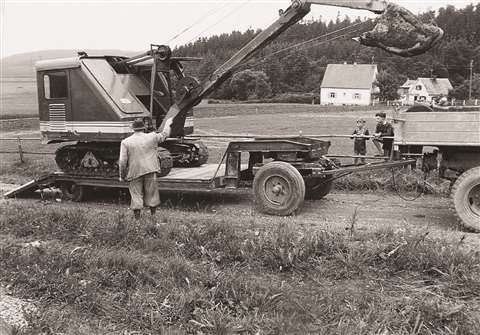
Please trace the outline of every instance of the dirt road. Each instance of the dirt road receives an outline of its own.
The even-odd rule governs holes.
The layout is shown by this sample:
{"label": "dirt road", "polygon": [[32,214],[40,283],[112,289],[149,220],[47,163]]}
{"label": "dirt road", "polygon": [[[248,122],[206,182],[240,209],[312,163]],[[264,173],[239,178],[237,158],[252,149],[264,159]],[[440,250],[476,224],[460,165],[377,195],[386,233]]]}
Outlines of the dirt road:
{"label": "dirt road", "polygon": [[[480,250],[480,234],[471,233],[458,224],[449,198],[424,195],[415,201],[406,201],[391,193],[333,192],[322,200],[306,201],[298,215],[287,217],[278,217],[259,214],[253,209],[252,195],[247,191],[240,193],[221,192],[205,193],[188,193],[180,195],[175,193],[162,193],[161,212],[166,216],[183,217],[192,217],[192,211],[197,218],[225,219],[235,225],[243,225],[247,222],[252,226],[273,227],[283,223],[293,223],[303,229],[325,229],[331,231],[343,231],[351,229],[352,221],[355,231],[379,231],[387,229],[396,232],[406,231],[421,234],[428,233],[428,237],[445,239],[458,244],[463,237],[461,245],[473,249]],[[47,201],[42,201],[38,198],[33,198],[10,200],[1,200],[0,204],[4,206],[10,202],[23,202],[27,205],[55,207],[59,209],[80,208],[90,211],[128,211],[128,200],[117,193],[101,192],[90,195],[85,202],[75,203],[55,200],[56,194],[52,193]],[[2,193],[10,187],[6,184],[1,184]],[[160,221],[163,214],[159,214]]]}

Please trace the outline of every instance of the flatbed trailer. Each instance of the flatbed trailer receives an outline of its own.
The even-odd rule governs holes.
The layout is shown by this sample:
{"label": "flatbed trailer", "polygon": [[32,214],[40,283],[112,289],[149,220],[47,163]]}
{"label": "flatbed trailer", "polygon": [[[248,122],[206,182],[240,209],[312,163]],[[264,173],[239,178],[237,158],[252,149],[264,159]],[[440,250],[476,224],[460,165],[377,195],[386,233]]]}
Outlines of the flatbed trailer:
{"label": "flatbed trailer", "polygon": [[[362,165],[340,165],[328,157],[329,142],[303,137],[293,138],[272,138],[230,142],[219,164],[206,164],[199,167],[174,168],[165,176],[157,178],[159,191],[197,192],[202,191],[253,189],[256,208],[261,212],[274,215],[290,215],[300,208],[305,198],[312,199],[321,199],[330,192],[333,180],[354,172],[393,168],[416,164],[416,160],[384,161],[373,163]],[[62,172],[55,172],[31,181],[7,193],[3,197],[12,198],[29,192],[54,186],[60,188],[64,198],[80,202],[89,188],[128,188],[128,183],[111,177],[86,176],[74,175]],[[242,165],[242,154],[248,154],[248,163]],[[308,155],[311,159],[305,159]],[[245,156],[243,162],[247,161]]]}

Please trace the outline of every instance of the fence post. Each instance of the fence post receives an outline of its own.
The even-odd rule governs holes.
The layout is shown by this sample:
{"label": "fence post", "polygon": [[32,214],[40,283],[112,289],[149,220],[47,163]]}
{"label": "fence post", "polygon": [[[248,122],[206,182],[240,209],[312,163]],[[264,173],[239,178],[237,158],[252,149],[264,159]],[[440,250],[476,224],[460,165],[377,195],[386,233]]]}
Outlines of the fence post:
{"label": "fence post", "polygon": [[21,138],[19,137],[17,137],[18,141],[18,149],[21,163],[24,163],[23,152]]}

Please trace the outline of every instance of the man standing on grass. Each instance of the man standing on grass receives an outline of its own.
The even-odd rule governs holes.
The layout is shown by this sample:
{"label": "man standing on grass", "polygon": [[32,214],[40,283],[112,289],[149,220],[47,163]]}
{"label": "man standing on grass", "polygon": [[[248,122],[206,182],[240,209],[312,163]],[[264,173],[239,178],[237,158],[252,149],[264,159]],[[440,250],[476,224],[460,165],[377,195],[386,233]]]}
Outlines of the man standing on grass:
{"label": "man standing on grass", "polygon": [[135,119],[132,124],[133,134],[121,142],[119,162],[119,181],[125,180],[129,182],[129,190],[131,197],[131,207],[134,213],[135,219],[139,219],[141,210],[144,206],[149,207],[152,215],[156,213],[156,208],[160,203],[160,199],[156,177],[156,173],[160,170],[160,166],[157,155],[158,144],[166,140],[170,134],[170,127],[173,119],[167,120],[163,132],[158,132],[145,133],[145,125],[142,119]]}
{"label": "man standing on grass", "polygon": [[[375,132],[373,142],[377,149],[379,153],[377,156],[383,156],[390,157],[391,152],[393,144],[393,138],[383,138],[386,137],[394,137],[394,131],[393,127],[390,123],[386,121],[386,113],[380,112],[375,114],[375,116],[377,123]],[[383,147],[382,147],[380,143],[383,143]]]}

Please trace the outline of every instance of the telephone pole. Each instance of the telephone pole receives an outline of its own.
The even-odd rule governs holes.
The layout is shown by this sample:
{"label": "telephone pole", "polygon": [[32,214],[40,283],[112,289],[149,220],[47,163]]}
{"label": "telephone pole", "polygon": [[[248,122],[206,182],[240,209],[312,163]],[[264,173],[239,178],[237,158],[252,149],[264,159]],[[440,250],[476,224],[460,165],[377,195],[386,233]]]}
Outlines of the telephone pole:
{"label": "telephone pole", "polygon": [[472,90],[473,74],[473,58],[470,62],[470,66],[469,67],[470,71],[469,82],[469,100],[472,100]]}

